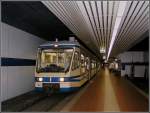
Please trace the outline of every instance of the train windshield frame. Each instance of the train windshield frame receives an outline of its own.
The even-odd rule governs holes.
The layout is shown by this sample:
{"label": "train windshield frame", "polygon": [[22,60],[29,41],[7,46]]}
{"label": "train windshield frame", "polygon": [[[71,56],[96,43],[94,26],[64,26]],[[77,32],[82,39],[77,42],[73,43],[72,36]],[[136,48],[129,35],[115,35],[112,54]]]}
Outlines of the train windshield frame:
{"label": "train windshield frame", "polygon": [[73,48],[64,49],[58,48],[56,49],[39,49],[38,54],[37,66],[36,70],[38,73],[47,72],[65,72],[69,71],[70,66],[73,54],[73,50],[74,52]]}

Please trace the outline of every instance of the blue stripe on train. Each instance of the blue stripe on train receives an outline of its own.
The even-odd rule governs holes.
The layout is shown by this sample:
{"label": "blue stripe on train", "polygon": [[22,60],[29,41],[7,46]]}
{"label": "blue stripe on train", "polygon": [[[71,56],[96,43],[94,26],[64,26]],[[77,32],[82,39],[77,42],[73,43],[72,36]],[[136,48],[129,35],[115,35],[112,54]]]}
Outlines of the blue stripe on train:
{"label": "blue stripe on train", "polygon": [[[64,82],[78,82],[86,77],[84,76],[81,78],[76,78],[81,76],[79,76],[75,77],[77,76],[73,77],[64,77]],[[59,79],[61,77],[51,77],[51,82],[60,82]],[[43,77],[43,82],[50,82],[50,77]]]}
{"label": "blue stripe on train", "polygon": [[48,77],[43,77],[43,81],[46,82],[50,82],[50,78]]}
{"label": "blue stripe on train", "polygon": [[59,82],[59,78],[61,77],[51,77],[51,82]]}

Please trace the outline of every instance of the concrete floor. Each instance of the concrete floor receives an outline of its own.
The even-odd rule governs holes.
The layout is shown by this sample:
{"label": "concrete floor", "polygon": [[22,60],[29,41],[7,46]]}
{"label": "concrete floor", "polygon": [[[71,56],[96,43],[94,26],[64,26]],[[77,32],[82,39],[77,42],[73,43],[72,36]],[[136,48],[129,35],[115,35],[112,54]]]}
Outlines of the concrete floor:
{"label": "concrete floor", "polygon": [[104,69],[99,72],[95,78],[91,81],[89,85],[84,88],[76,97],[69,102],[65,106],[61,111],[75,111],[73,112],[79,111],[84,112],[91,111],[100,111],[98,112],[105,111],[114,111],[112,112],[121,111],[145,111],[149,111],[148,99],[145,97],[134,88],[128,81],[123,78],[114,75],[109,73],[108,69]]}
{"label": "concrete floor", "polygon": [[123,111],[121,112],[127,111],[125,112],[149,111],[149,109],[148,98],[142,95],[143,94],[136,89],[128,80],[115,75],[109,72],[110,71],[106,68],[107,69],[101,69],[94,78],[82,87],[81,87],[79,91],[73,92],[66,94],[54,94],[50,96],[47,97],[46,95],[42,94],[38,94],[34,92],[23,95],[10,100],[11,101],[4,102],[2,105],[2,110],[5,111],[34,111],[49,111],[53,112],[57,111],[57,112],[61,111],[66,112],[66,111],[81,112],[111,112]]}

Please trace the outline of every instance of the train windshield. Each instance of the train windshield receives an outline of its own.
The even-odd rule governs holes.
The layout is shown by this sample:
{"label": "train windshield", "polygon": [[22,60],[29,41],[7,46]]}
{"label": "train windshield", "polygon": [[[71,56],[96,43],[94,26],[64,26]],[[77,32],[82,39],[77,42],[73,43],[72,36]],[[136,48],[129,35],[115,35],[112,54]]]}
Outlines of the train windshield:
{"label": "train windshield", "polygon": [[67,72],[69,69],[70,65],[73,52],[73,49],[44,49],[46,50],[39,51],[38,54],[37,72]]}

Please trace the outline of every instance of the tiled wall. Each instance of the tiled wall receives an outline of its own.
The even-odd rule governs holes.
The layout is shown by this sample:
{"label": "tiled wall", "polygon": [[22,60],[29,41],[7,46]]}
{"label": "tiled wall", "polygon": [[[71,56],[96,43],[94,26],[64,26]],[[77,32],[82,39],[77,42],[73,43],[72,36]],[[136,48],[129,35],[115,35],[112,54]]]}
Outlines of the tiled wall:
{"label": "tiled wall", "polygon": [[34,71],[35,63],[37,48],[39,45],[45,42],[45,40],[16,28],[7,24],[3,23],[1,25],[1,69],[1,100],[3,101],[8,99],[19,95],[27,92],[33,89],[34,87]]}

